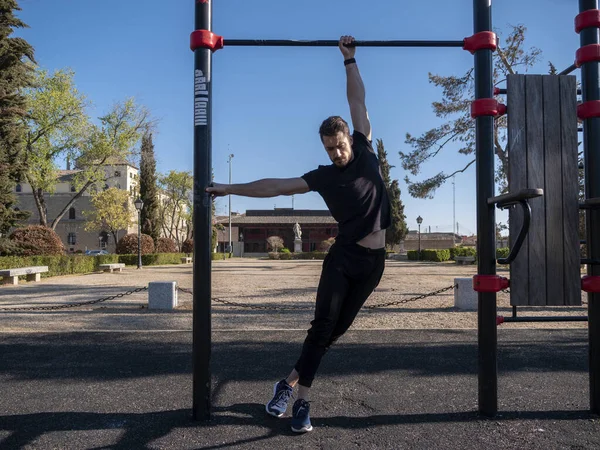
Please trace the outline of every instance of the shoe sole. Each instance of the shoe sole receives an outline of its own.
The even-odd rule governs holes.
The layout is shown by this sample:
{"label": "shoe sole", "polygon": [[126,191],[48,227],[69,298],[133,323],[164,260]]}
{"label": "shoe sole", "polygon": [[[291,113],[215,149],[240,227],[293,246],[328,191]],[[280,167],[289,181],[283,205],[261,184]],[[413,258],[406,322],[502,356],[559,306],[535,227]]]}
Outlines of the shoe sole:
{"label": "shoe sole", "polygon": [[[269,410],[268,406],[270,402],[269,401],[265,407],[266,412],[271,416],[279,418],[283,416],[285,412],[283,413],[278,414]],[[275,396],[277,384],[280,382],[276,382],[273,389],[273,396]]]}
{"label": "shoe sole", "polygon": [[291,428],[293,432],[300,433],[304,433],[312,431],[313,429],[312,425],[308,426],[310,427],[303,427],[299,429],[297,429],[293,427]]}

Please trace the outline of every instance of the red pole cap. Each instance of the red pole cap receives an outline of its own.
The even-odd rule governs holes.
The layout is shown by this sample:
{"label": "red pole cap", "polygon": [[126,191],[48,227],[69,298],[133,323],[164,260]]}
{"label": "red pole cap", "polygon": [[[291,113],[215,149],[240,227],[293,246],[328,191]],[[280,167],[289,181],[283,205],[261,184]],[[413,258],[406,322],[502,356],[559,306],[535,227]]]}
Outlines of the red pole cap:
{"label": "red pole cap", "polygon": [[580,67],[584,64],[588,62],[593,62],[600,61],[600,44],[592,44],[581,47],[577,50],[576,55],[576,60],[575,62],[577,67]]}
{"label": "red pole cap", "polygon": [[583,12],[577,15],[575,19],[575,32],[579,33],[586,28],[596,27],[600,27],[600,10],[596,9],[592,9]]}
{"label": "red pole cap", "polygon": [[217,35],[210,31],[206,30],[197,30],[192,32],[190,38],[190,47],[192,51],[194,51],[199,48],[207,48],[214,51],[224,48],[224,40],[222,36]]}
{"label": "red pole cap", "polygon": [[474,34],[473,36],[465,38],[464,41],[463,49],[468,51],[474,54],[476,51],[484,49],[489,49],[493,51],[497,50],[497,37],[495,33],[490,31],[484,31]]}
{"label": "red pole cap", "polygon": [[472,102],[471,107],[471,114],[472,118],[476,118],[482,116],[489,116],[498,117],[506,114],[507,109],[505,104],[500,103],[494,99],[479,99]]}
{"label": "red pole cap", "polygon": [[579,119],[584,120],[590,118],[600,117],[600,100],[593,101],[588,101],[578,105],[577,110],[577,115]]}
{"label": "red pole cap", "polygon": [[600,276],[586,276],[582,278],[582,290],[589,293],[600,293]]}
{"label": "red pole cap", "polygon": [[509,279],[495,275],[475,275],[473,278],[473,289],[478,292],[498,292],[508,288],[510,284]]}

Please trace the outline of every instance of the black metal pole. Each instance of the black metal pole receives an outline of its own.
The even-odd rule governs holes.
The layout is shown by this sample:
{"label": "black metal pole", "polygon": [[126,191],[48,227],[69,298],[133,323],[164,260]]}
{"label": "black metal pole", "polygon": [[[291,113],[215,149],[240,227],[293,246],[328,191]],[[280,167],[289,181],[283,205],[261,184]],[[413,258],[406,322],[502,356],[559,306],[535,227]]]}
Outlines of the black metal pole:
{"label": "black metal pole", "polygon": [[[205,48],[196,48],[194,52],[194,178],[193,207],[194,246],[193,265],[193,416],[195,420],[206,420],[210,419],[211,395],[211,374],[210,370],[211,344],[211,226],[212,200],[205,190],[212,181],[211,143],[212,117],[211,76],[212,50]],[[195,1],[195,30],[212,30],[212,2],[203,2]]]}
{"label": "black metal pole", "polygon": [[[336,47],[340,44],[338,40],[270,40],[248,39],[224,39],[224,46],[275,46],[298,47]],[[359,40],[354,42],[354,46],[371,47],[458,47],[462,48],[464,44],[464,40],[456,41],[423,41],[417,40],[361,41]]]}
{"label": "black metal pole", "polygon": [[138,210],[138,264],[137,268],[140,269],[142,268],[141,247],[141,210],[142,209]]}
{"label": "black metal pole", "polygon": [[[596,414],[600,413],[600,293],[589,293],[588,297],[589,337],[590,405],[591,411]],[[585,183],[586,199],[600,197],[600,118],[589,118],[584,121],[584,151]],[[581,72],[582,102],[600,100],[600,62],[589,62],[582,65]],[[586,236],[589,260],[600,259],[600,210],[591,209],[586,211],[587,218],[586,223],[587,231]],[[581,46],[600,43],[598,27],[583,29],[580,33],[580,42]],[[579,7],[580,12],[592,9],[598,9],[598,0],[579,0]],[[600,276],[600,265],[588,265],[587,270],[588,275]]]}
{"label": "black metal pole", "polygon": [[560,75],[567,75],[573,72],[578,68],[576,64],[572,64],[572,65],[557,74]]}
{"label": "black metal pole", "polygon": [[[490,116],[481,116],[476,118],[476,166],[478,275],[496,275],[495,226],[495,205],[488,204],[488,199],[494,196],[495,191],[494,180],[494,151],[493,144],[494,118]],[[479,396],[479,413],[488,416],[494,416],[497,412],[497,354],[496,293],[478,292],[478,374]],[[475,99],[493,98],[492,57],[492,50],[483,49],[475,52]],[[490,0],[474,0],[474,32],[492,31],[491,4]]]}
{"label": "black metal pole", "polygon": [[418,239],[418,258],[420,262],[422,260],[421,255],[421,226],[419,223],[418,228],[419,226]]}
{"label": "black metal pole", "polygon": [[502,320],[507,323],[512,322],[521,322],[525,323],[530,322],[569,322],[588,321],[588,317],[586,316],[524,316],[519,317],[506,317]]}

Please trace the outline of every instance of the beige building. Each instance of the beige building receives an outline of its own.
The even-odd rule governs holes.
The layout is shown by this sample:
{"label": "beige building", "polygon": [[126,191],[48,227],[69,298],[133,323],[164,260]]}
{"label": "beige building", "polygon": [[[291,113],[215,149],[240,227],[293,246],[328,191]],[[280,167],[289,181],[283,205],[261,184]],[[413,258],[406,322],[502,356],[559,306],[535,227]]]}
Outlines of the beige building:
{"label": "beige building", "polygon": [[[119,230],[118,239],[129,233],[137,233],[137,212],[133,203],[138,188],[139,169],[126,162],[121,162],[104,166],[106,177],[104,186],[91,186],[71,207],[59,222],[55,230],[62,240],[67,251],[71,253],[80,251],[104,249],[113,254],[116,247],[112,234],[107,231],[85,231],[86,218],[83,213],[92,210],[91,193],[96,189],[107,189],[111,187],[128,191],[130,195],[130,203],[132,223],[128,229]],[[64,170],[59,172],[59,178],[54,192],[45,194],[48,224],[50,225],[69,201],[77,193],[73,183],[73,177],[81,170]],[[39,214],[30,185],[26,183],[20,183],[15,186],[19,209],[32,212],[28,224],[39,224]]]}

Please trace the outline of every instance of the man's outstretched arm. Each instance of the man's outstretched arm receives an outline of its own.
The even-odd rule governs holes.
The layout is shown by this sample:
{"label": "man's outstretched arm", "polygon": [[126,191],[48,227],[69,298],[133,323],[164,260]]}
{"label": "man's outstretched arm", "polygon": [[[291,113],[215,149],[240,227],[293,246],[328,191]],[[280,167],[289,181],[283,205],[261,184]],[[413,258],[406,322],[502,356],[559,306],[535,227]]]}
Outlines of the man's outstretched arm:
{"label": "man's outstretched arm", "polygon": [[223,184],[213,183],[213,186],[207,188],[205,191],[215,196],[236,195],[250,197],[258,197],[262,198],[305,193],[309,191],[309,186],[303,178],[276,179],[263,179],[248,183],[242,184]]}
{"label": "man's outstretched arm", "polygon": [[[366,105],[366,97],[365,88],[356,62],[352,62],[346,65],[347,85],[347,96],[349,104],[353,128],[366,136],[370,141],[372,138],[371,126]],[[345,46],[355,40],[350,36],[341,36],[339,46],[346,62],[354,57],[357,48]]]}

